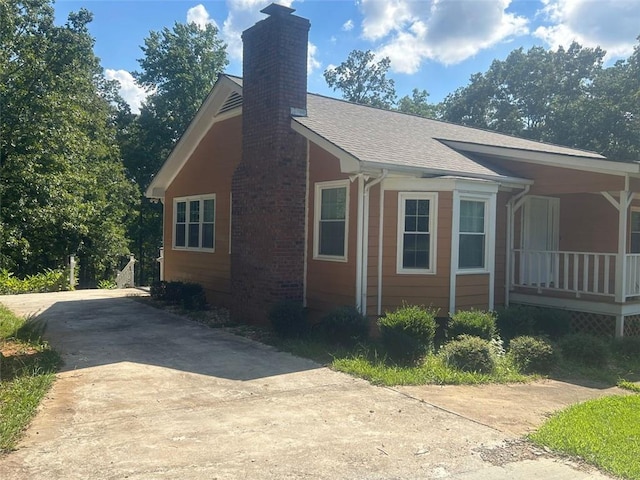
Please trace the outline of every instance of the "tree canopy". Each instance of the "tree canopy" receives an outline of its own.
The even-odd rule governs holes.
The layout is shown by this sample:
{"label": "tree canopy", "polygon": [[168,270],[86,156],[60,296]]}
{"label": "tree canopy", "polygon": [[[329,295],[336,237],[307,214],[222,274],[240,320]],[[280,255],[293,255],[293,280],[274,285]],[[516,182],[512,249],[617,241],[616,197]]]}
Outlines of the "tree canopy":
{"label": "tree canopy", "polygon": [[129,252],[125,223],[131,207],[137,201],[136,186],[125,177],[117,146],[113,102],[115,97],[113,85],[105,80],[98,60],[93,53],[94,41],[86,29],[93,16],[84,9],[70,14],[65,25],[56,27],[52,5],[48,0],[11,0],[3,2],[0,26],[0,102],[3,112],[0,122],[0,217],[0,265],[19,274],[29,274],[61,265],[69,254],[77,254],[81,259],[83,280],[90,282],[113,269],[120,256]]}
{"label": "tree canopy", "polygon": [[395,85],[394,81],[386,76],[390,66],[390,59],[386,56],[376,63],[375,56],[371,51],[354,50],[348,56],[346,60],[336,67],[325,70],[324,75],[327,84],[335,90],[340,90],[344,99],[357,103],[381,108],[390,109],[394,106],[396,99]]}
{"label": "tree canopy", "polygon": [[534,47],[525,52],[522,48],[512,51],[504,61],[494,60],[487,72],[474,74],[467,85],[447,96],[441,107],[442,118],[454,122],[562,145],[598,151],[613,159],[625,159],[640,158],[640,98],[638,94],[640,78],[638,64],[640,55],[638,45],[629,59],[617,62],[613,67],[603,68],[603,60],[606,52],[599,48],[587,48],[573,42],[567,49],[561,47],[556,51]]}
{"label": "tree canopy", "polygon": [[[139,61],[141,70],[133,73],[136,80],[150,92],[138,116],[123,112],[119,118],[120,131],[119,138],[125,165],[142,192],[146,190],[153,177],[185,131],[228,62],[225,44],[219,39],[217,28],[209,23],[204,29],[193,23],[185,24],[176,22],[172,29],[165,28],[160,31],[151,31],[141,47],[144,55]],[[136,240],[137,248],[139,281],[146,284],[150,281],[155,270],[157,248],[162,244],[162,207],[151,203],[144,197],[137,212],[137,221],[130,224],[130,236]]]}

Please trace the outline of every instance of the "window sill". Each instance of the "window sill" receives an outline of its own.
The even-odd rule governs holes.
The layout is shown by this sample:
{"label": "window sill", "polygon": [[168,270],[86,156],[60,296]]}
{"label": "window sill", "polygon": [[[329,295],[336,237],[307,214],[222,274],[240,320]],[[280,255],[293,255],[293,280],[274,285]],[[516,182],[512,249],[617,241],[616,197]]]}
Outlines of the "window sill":
{"label": "window sill", "polygon": [[348,259],[345,257],[324,256],[321,255],[317,255],[313,257],[313,260],[324,261],[343,263],[347,263]]}
{"label": "window sill", "polygon": [[216,253],[214,248],[205,248],[183,247],[179,247],[173,246],[172,249],[173,251],[190,252],[212,253]]}

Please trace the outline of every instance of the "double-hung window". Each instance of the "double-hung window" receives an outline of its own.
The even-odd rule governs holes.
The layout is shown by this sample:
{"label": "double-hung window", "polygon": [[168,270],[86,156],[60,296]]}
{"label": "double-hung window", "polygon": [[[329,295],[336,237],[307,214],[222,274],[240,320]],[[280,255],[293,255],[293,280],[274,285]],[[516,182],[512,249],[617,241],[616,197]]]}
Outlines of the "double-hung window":
{"label": "double-hung window", "polygon": [[459,206],[459,245],[458,268],[461,270],[485,270],[487,267],[487,227],[488,201],[484,199],[480,200],[472,199],[461,199]]}
{"label": "double-hung window", "polygon": [[435,273],[435,268],[434,260],[436,231],[436,193],[399,193],[397,269],[398,273]]}
{"label": "double-hung window", "polygon": [[349,180],[339,181],[317,183],[315,191],[315,219],[314,242],[314,258],[330,260],[345,261],[347,257],[347,252],[349,185]]}
{"label": "double-hung window", "polygon": [[174,241],[173,246],[177,249],[200,250],[213,251],[215,246],[215,195],[201,195],[203,196],[185,197],[174,199]]}

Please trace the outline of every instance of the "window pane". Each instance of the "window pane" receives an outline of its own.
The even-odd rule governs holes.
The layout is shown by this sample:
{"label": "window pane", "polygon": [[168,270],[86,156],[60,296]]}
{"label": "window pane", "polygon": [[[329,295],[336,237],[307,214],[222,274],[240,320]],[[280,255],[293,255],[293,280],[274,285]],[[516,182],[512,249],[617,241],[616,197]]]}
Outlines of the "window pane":
{"label": "window pane", "polygon": [[180,224],[177,224],[176,227],[176,234],[175,232],[176,238],[175,243],[177,247],[182,247],[186,246],[185,241],[185,239],[186,227],[184,223]]}
{"label": "window pane", "polygon": [[208,224],[203,224],[203,229],[202,248],[214,248],[214,224],[210,223],[206,223]]}
{"label": "window pane", "polygon": [[177,222],[184,223],[186,220],[186,202],[177,202],[176,205],[176,216]]}
{"label": "window pane", "polygon": [[190,201],[189,204],[189,221],[192,222],[199,222],[200,220],[200,201]]}
{"label": "window pane", "polygon": [[321,220],[329,220],[346,219],[346,187],[339,187],[337,188],[330,188],[322,189],[321,194]]}
{"label": "window pane", "polygon": [[415,216],[417,213],[417,200],[409,199],[408,198],[405,202],[405,215],[408,216]]}
{"label": "window pane", "polygon": [[199,224],[195,223],[197,224],[189,224],[188,234],[188,246],[191,247],[199,247]]}
{"label": "window pane", "polygon": [[318,253],[321,255],[340,256],[344,256],[345,222],[343,221],[321,221],[319,225],[320,230],[319,235],[319,249]]}
{"label": "window pane", "polygon": [[484,211],[485,203],[480,201],[465,201],[463,199],[460,203],[460,232],[471,233],[484,233]]}
{"label": "window pane", "polygon": [[212,223],[214,222],[214,199],[207,199],[203,201],[203,210],[204,208],[203,217],[203,222]]}
{"label": "window pane", "polygon": [[484,257],[485,251],[485,235],[469,234],[460,234],[459,245],[459,268],[463,269],[476,268],[485,268],[485,263]]}
{"label": "window pane", "polygon": [[403,268],[410,268],[429,269],[430,234],[421,234],[405,233],[403,241]]}

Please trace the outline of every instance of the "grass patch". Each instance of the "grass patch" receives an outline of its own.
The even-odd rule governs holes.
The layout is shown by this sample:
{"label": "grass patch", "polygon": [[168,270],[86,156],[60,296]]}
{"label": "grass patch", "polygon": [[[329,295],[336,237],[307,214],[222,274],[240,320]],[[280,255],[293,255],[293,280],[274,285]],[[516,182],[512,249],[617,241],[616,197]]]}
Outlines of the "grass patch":
{"label": "grass patch", "polygon": [[20,436],[34,415],[40,402],[54,381],[56,371],[60,363],[60,356],[41,338],[47,324],[34,317],[26,319],[16,316],[4,306],[0,305],[0,452],[5,452],[14,448]]}
{"label": "grass patch", "polygon": [[457,385],[462,384],[473,385],[491,383],[513,383],[529,381],[538,377],[521,374],[508,358],[502,357],[497,360],[495,370],[490,373],[466,372],[447,366],[442,357],[437,355],[429,355],[421,362],[414,366],[395,365],[374,354],[361,353],[356,355],[337,357],[332,360],[331,367],[339,371],[363,378],[374,384],[389,386],[399,385],[450,384]]}
{"label": "grass patch", "polygon": [[638,383],[628,381],[624,380],[620,380],[618,383],[618,387],[637,393],[640,393],[640,384]]}
{"label": "grass patch", "polygon": [[581,457],[586,461],[616,475],[632,480],[640,480],[640,410],[640,396],[634,395],[605,397],[575,405],[554,415],[536,432],[530,436],[532,441],[560,452]]}

